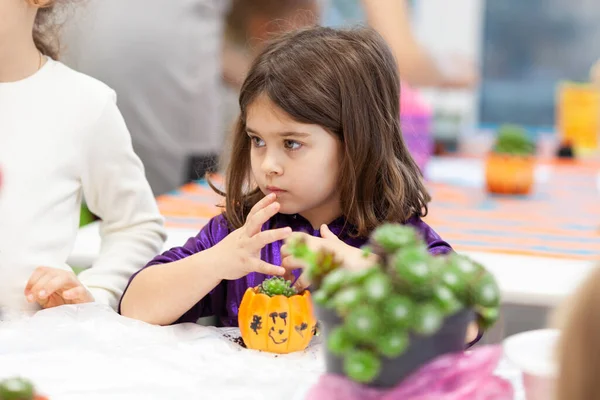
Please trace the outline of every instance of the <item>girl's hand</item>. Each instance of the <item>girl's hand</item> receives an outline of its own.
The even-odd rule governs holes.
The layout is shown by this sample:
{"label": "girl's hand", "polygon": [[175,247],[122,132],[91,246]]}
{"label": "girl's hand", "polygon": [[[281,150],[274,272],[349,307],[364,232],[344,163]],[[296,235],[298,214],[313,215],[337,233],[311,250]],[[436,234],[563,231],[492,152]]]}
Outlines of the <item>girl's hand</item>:
{"label": "girl's hand", "polygon": [[218,273],[221,279],[233,280],[238,279],[252,272],[256,272],[268,275],[284,275],[286,269],[270,264],[260,259],[260,250],[268,244],[288,238],[293,231],[289,227],[271,230],[261,231],[262,226],[280,210],[280,204],[276,202],[276,197],[273,193],[258,202],[251,210],[244,226],[234,231],[212,248],[217,254],[220,265]]}
{"label": "girl's hand", "polygon": [[32,303],[36,302],[43,308],[50,308],[68,304],[79,304],[83,303],[94,302],[94,298],[84,285],[81,283],[73,272],[55,268],[45,267],[38,267],[31,276],[25,288],[24,293],[28,302]]}
{"label": "girl's hand", "polygon": [[[303,233],[294,233],[293,236],[302,236],[310,248],[315,251],[325,249],[334,252],[345,268],[356,270],[370,267],[374,265],[378,262],[378,258],[372,254],[366,257],[362,250],[346,244],[330,231],[325,223],[320,229],[321,237],[316,237]],[[300,261],[291,256],[284,245],[281,250],[282,256],[282,265],[286,270],[285,278],[292,281],[295,280],[292,271],[298,269],[304,269],[305,265]],[[304,272],[293,286],[300,292],[310,285]]]}

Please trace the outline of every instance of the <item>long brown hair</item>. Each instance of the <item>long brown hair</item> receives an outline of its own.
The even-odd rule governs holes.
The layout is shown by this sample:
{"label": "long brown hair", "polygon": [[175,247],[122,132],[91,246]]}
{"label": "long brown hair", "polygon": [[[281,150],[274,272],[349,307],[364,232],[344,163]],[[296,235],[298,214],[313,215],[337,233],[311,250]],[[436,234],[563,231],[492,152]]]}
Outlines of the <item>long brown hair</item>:
{"label": "long brown hair", "polygon": [[401,134],[399,119],[399,94],[400,84],[394,57],[380,35],[368,28],[341,30],[322,27],[314,27],[284,34],[272,41],[255,60],[242,87],[239,100],[240,116],[233,135],[233,141],[226,181],[226,217],[234,229],[242,226],[251,207],[264,196],[253,182],[250,160],[250,140],[246,132],[246,114],[249,106],[260,94],[266,94],[270,100],[298,122],[319,125],[339,139],[343,149],[339,180],[342,212],[348,222],[355,226],[357,235],[365,236],[384,221],[404,222],[413,215],[425,216],[430,197],[425,188],[419,169],[409,153]]}
{"label": "long brown hair", "polygon": [[555,325],[562,330],[557,349],[558,367],[558,375],[555,389],[556,393],[555,400],[579,400],[600,399],[600,386],[598,382],[598,372],[600,368],[600,267],[597,267],[570,299],[563,304],[555,318]]}
{"label": "long brown hair", "polygon": [[58,13],[60,6],[65,4],[70,0],[51,0],[43,7],[39,8],[34,22],[33,33],[33,38],[36,48],[44,55],[57,60],[60,54],[60,48],[59,31],[63,22],[59,22]]}

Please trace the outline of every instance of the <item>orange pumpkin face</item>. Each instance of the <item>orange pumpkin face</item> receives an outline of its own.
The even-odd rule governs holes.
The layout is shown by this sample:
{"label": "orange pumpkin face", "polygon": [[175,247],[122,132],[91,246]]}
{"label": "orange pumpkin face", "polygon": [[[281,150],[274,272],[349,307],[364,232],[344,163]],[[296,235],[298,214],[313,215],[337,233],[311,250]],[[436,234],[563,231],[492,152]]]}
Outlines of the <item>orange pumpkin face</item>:
{"label": "orange pumpkin face", "polygon": [[314,317],[310,294],[307,290],[301,294],[288,297],[281,295],[270,297],[266,294],[258,293],[257,288],[249,288],[245,293],[239,308],[238,317],[239,328],[243,339],[247,347],[252,349],[282,354],[304,350],[308,345],[313,337],[316,321]]}
{"label": "orange pumpkin face", "polygon": [[526,194],[530,192],[533,186],[534,178],[535,160],[533,157],[496,154],[492,153],[488,157],[486,164],[486,180],[488,192],[499,194]]}

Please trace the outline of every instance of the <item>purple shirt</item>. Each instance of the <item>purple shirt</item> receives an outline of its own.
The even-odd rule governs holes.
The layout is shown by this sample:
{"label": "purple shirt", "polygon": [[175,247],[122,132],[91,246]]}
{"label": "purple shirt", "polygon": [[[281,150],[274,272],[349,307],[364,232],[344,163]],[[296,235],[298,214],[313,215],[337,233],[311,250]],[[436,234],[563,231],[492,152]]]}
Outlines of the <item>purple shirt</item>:
{"label": "purple shirt", "polygon": [[[223,325],[229,327],[238,325],[237,319],[239,306],[247,288],[257,286],[263,282],[268,276],[258,273],[251,273],[245,277],[235,280],[224,280],[194,306],[178,319],[175,323],[196,322],[200,317],[214,316],[218,317]],[[184,246],[171,249],[156,257],[143,268],[164,264],[179,260],[212,247],[225,238],[232,231],[223,215],[219,215],[211,220],[195,237],[188,239]],[[262,231],[290,226],[294,232],[303,232],[313,236],[320,236],[319,230],[313,228],[309,222],[301,216],[293,215],[277,214],[262,226]],[[427,244],[430,253],[436,255],[445,254],[452,251],[450,245],[441,239],[439,235],[419,218],[413,217],[407,221],[406,225],[414,226],[420,233]],[[368,239],[364,237],[351,237],[352,226],[345,223],[345,219],[341,217],[329,224],[329,229],[348,245],[359,248],[365,244]],[[264,247],[261,252],[261,259],[275,265],[281,265],[281,250],[282,242],[278,241]],[[302,272],[298,270],[293,272],[296,277]],[[130,282],[134,279],[138,272],[131,277]]]}

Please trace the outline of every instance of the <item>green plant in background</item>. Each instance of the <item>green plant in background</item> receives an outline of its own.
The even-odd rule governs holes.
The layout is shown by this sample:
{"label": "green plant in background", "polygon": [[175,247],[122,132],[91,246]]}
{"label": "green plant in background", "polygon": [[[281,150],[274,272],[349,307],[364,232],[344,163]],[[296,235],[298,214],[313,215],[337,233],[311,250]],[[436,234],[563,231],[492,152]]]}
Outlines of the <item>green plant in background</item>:
{"label": "green plant in background", "polygon": [[529,138],[525,129],[517,125],[504,125],[499,128],[495,145],[494,152],[499,153],[513,155],[532,155],[535,151],[535,145]]}
{"label": "green plant in background", "polygon": [[80,218],[80,222],[79,226],[82,227],[91,223],[97,220],[97,217],[92,213],[91,212],[85,204],[82,204],[81,209]]}
{"label": "green plant in background", "polygon": [[[94,215],[88,208],[84,202],[81,206],[80,219],[79,228],[83,227],[89,224],[98,220],[97,216]],[[85,269],[81,267],[72,266],[73,271],[77,275]]]}
{"label": "green plant in background", "polygon": [[34,387],[32,383],[26,379],[20,378],[10,378],[12,379],[7,379],[0,382],[0,400],[33,400],[35,395]]}
{"label": "green plant in background", "polygon": [[394,224],[386,224],[374,231],[368,248],[380,257],[380,265],[357,271],[342,268],[329,251],[312,251],[301,238],[289,243],[289,248],[294,257],[305,261],[313,290],[313,302],[326,309],[334,310],[343,322],[333,329],[327,337],[327,350],[344,359],[344,371],[353,380],[362,383],[370,383],[380,374],[382,357],[393,358],[401,356],[410,345],[410,335],[433,335],[441,328],[445,318],[467,308],[476,311],[480,325],[484,329],[494,324],[497,319],[500,300],[500,292],[494,277],[479,264],[463,256],[453,254],[443,257],[434,257],[428,253],[426,245],[412,227]]}

